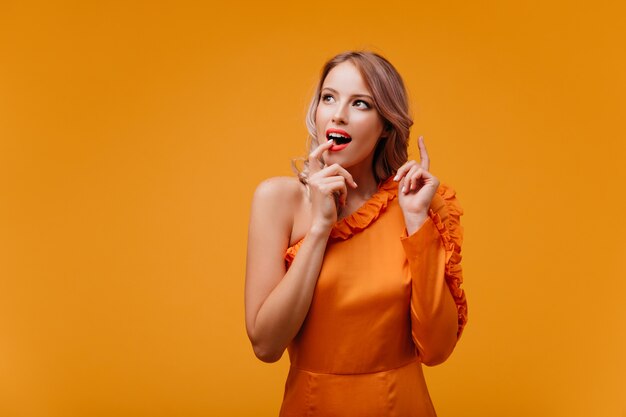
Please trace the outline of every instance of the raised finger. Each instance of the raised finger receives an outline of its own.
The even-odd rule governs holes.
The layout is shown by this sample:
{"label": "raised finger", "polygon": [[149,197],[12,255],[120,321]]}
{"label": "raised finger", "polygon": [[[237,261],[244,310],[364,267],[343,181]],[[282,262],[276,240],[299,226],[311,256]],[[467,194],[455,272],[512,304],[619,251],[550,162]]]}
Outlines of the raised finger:
{"label": "raised finger", "polygon": [[308,157],[309,167],[309,173],[316,173],[322,169],[322,164],[320,159],[324,152],[328,150],[333,144],[333,140],[328,140],[321,144],[317,147],[310,153]]}
{"label": "raised finger", "polygon": [[425,144],[423,136],[418,137],[418,142],[420,153],[420,166],[428,172],[429,168],[430,162],[428,153]]}

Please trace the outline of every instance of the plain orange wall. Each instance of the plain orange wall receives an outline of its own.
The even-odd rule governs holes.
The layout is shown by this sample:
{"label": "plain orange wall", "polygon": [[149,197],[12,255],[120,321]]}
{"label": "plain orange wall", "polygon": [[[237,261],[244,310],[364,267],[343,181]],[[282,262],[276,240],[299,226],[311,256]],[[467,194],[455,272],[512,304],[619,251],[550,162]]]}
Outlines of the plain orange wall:
{"label": "plain orange wall", "polygon": [[439,416],[626,416],[626,307],[625,233],[626,47],[625,11],[618,1],[326,2],[232,2],[219,6],[203,2],[3,2],[0,14],[0,415],[10,417],[139,416],[276,416],[289,361],[268,365],[255,359],[244,331],[243,296],[247,222],[252,191],[263,178],[290,174],[289,160],[304,153],[306,106],[324,60],[348,49],[368,48],[386,55],[402,73],[410,91],[414,117],[413,138],[424,134],[430,152],[432,173],[455,188],[465,211],[464,271],[470,322],[453,356],[444,365],[427,369],[427,379]]}

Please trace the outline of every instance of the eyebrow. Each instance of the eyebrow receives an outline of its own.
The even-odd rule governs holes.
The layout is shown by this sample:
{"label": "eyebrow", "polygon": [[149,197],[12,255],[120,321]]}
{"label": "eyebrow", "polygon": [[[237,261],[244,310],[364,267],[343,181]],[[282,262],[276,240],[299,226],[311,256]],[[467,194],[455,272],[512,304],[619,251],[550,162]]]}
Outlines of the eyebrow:
{"label": "eyebrow", "polygon": [[[370,95],[364,94],[353,94],[350,98],[360,97],[364,97],[374,101],[372,97]],[[322,88],[322,91],[327,90],[328,90],[335,93],[335,94],[339,94],[340,93],[336,90],[332,88],[328,87],[326,87]]]}

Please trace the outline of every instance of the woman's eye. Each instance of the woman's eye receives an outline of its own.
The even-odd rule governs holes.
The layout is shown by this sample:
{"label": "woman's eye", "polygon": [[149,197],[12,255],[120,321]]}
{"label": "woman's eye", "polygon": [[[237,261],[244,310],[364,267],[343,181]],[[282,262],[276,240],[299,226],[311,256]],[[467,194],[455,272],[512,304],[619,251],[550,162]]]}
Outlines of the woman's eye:
{"label": "woman's eye", "polygon": [[324,95],[322,95],[322,101],[326,102],[330,102],[331,100],[332,99],[333,99],[332,95],[326,94]]}
{"label": "woman's eye", "polygon": [[370,108],[369,104],[366,102],[362,100],[356,100],[355,103],[356,106],[357,104],[357,107],[366,108]]}

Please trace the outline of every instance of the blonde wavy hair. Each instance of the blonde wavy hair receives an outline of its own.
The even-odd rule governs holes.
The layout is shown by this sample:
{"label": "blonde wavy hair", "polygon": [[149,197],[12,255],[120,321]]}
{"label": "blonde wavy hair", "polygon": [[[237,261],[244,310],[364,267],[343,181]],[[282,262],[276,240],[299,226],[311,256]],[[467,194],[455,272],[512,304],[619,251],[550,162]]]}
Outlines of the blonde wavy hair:
{"label": "blonde wavy hair", "polygon": [[[408,143],[410,131],[413,121],[409,113],[408,96],[404,83],[400,75],[389,61],[377,53],[366,51],[347,51],[339,54],[327,61],[322,69],[320,79],[308,109],[306,124],[309,133],[308,144],[308,153],[312,152],[320,143],[317,135],[315,118],[323,84],[328,74],[335,66],[348,61],[356,66],[373,96],[374,106],[378,112],[382,116],[387,136],[380,139],[376,146],[372,167],[375,179],[379,183],[387,179],[392,175],[407,161],[408,153]],[[296,160],[292,161],[292,165],[302,183],[307,185],[308,179],[308,158],[300,158],[304,166],[300,171],[297,166]]]}

